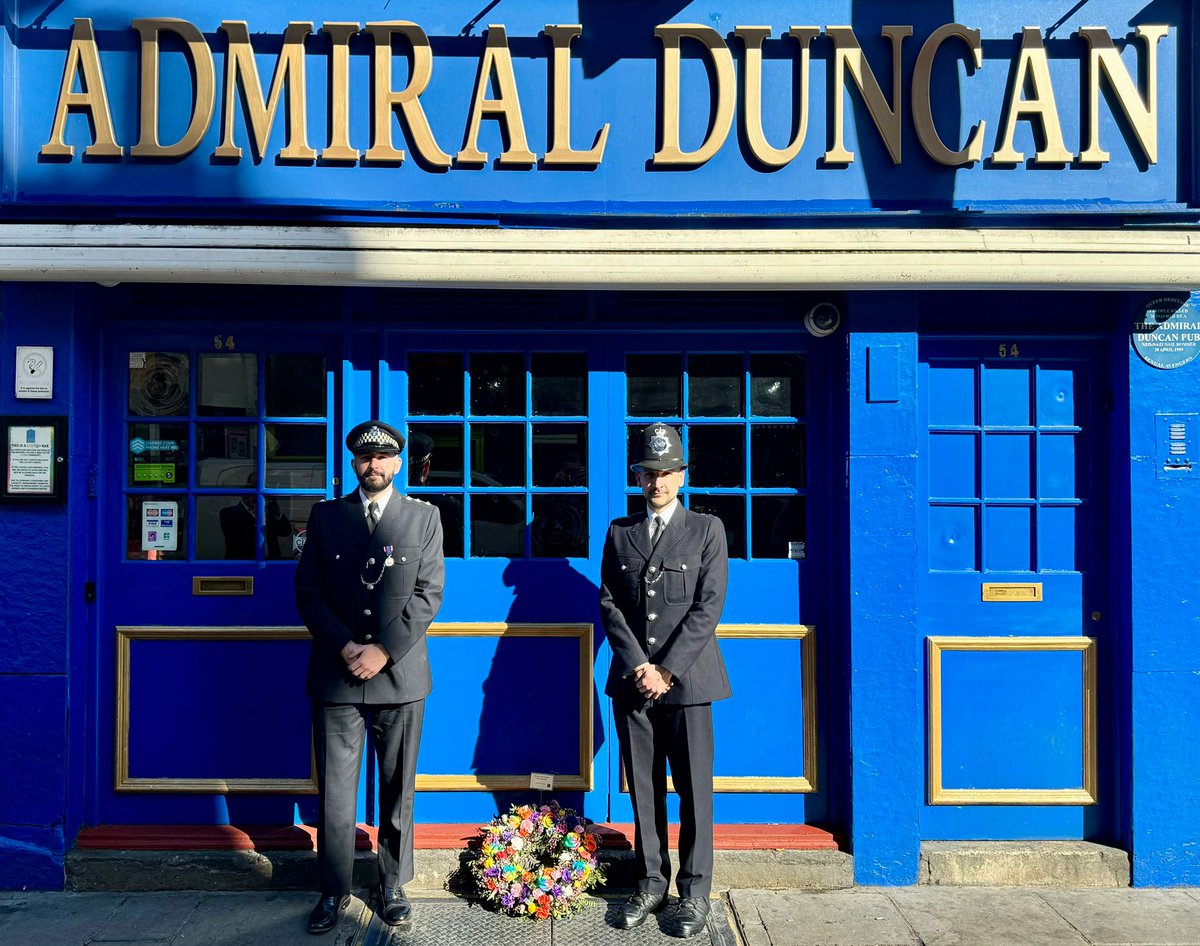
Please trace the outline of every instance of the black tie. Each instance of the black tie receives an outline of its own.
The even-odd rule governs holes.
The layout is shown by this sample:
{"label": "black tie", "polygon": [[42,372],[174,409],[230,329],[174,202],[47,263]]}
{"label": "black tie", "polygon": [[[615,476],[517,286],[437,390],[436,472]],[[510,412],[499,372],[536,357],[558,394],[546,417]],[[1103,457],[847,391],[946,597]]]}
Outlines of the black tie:
{"label": "black tie", "polygon": [[368,514],[367,518],[369,529],[373,533],[377,527],[380,517],[380,512],[378,503],[373,501],[368,504]]}
{"label": "black tie", "polygon": [[655,515],[652,522],[651,533],[651,542],[652,548],[655,547],[660,539],[665,528],[665,523],[661,516]]}

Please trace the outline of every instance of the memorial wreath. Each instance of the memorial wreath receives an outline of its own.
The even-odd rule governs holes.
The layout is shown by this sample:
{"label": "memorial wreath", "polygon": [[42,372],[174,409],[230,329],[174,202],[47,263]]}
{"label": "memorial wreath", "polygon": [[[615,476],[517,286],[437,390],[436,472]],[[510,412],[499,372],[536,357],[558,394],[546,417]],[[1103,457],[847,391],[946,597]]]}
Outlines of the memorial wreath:
{"label": "memorial wreath", "polygon": [[498,816],[481,828],[481,836],[470,852],[469,869],[476,883],[481,900],[505,914],[539,920],[570,915],[585,905],[583,893],[603,881],[603,870],[597,858],[598,840],[591,821],[553,801],[543,806],[512,806],[507,814]]}

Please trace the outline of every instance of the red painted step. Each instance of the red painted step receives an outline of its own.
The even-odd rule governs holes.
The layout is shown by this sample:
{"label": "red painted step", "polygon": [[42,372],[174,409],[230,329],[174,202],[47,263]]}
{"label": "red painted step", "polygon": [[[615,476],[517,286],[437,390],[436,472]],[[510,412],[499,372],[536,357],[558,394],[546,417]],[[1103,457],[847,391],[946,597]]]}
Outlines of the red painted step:
{"label": "red painted step", "polygon": [[[221,825],[110,825],[82,829],[76,841],[77,848],[95,850],[314,850],[316,829],[297,825],[242,826]],[[753,825],[719,824],[714,829],[714,847],[719,850],[836,850],[838,846],[834,835],[822,829],[807,825]],[[456,849],[465,847],[479,832],[475,824],[422,824],[415,827],[414,847],[418,849]],[[630,848],[634,830],[631,824],[600,824],[597,830],[604,847],[618,850]],[[358,825],[356,847],[361,850],[374,850],[377,830],[372,826]],[[672,825],[669,832],[673,844],[677,841],[678,826]]]}

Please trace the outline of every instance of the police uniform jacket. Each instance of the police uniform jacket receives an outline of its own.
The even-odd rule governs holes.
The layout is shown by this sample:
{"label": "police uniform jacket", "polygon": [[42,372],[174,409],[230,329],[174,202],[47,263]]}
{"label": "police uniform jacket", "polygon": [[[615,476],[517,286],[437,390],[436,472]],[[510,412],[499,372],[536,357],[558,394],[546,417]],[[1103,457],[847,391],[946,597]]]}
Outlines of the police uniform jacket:
{"label": "police uniform jacket", "polygon": [[636,706],[645,702],[630,676],[636,667],[647,661],[665,667],[674,676],[674,685],[658,700],[659,704],[687,705],[714,702],[732,696],[726,669],[715,634],[725,599],[727,583],[727,549],[724,527],[718,518],[690,511],[679,505],[655,547],[651,548],[646,513],[615,519],[609,526],[602,558],[600,603],[601,617],[613,655],[605,692],[621,706]]}
{"label": "police uniform jacket", "polygon": [[[358,490],[347,496],[315,504],[308,522],[304,548],[295,576],[297,607],[313,638],[307,677],[307,692],[312,699],[328,703],[396,704],[423,699],[431,692],[432,684],[425,634],[441,604],[444,584],[443,538],[438,510],[428,503],[393,493],[373,534],[368,526]],[[352,676],[339,652],[351,640],[360,643],[379,643],[391,657],[384,670],[366,682]],[[385,565],[389,544],[393,565]]]}

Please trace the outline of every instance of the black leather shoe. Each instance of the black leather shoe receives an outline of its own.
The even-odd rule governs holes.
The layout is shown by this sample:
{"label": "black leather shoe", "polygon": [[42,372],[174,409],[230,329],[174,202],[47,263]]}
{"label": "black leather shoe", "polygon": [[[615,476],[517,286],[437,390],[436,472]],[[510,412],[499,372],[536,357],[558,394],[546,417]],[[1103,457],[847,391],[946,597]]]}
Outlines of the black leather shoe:
{"label": "black leather shoe", "polygon": [[665,898],[663,894],[646,891],[640,891],[632,896],[623,904],[615,921],[615,927],[622,929],[631,929],[641,926],[651,914],[656,912],[662,908]]}
{"label": "black leather shoe", "polygon": [[390,926],[397,926],[409,919],[411,910],[410,903],[402,887],[380,887],[377,892],[378,898],[377,912],[383,922]]}
{"label": "black leather shoe", "polygon": [[709,912],[709,903],[707,899],[694,897],[688,897],[680,900],[678,908],[663,924],[663,930],[669,935],[680,938],[686,938],[695,935],[704,929]]}
{"label": "black leather shoe", "polygon": [[310,914],[308,922],[308,932],[314,934],[319,934],[331,931],[337,924],[340,910],[348,905],[350,900],[349,894],[340,896],[322,896]]}

